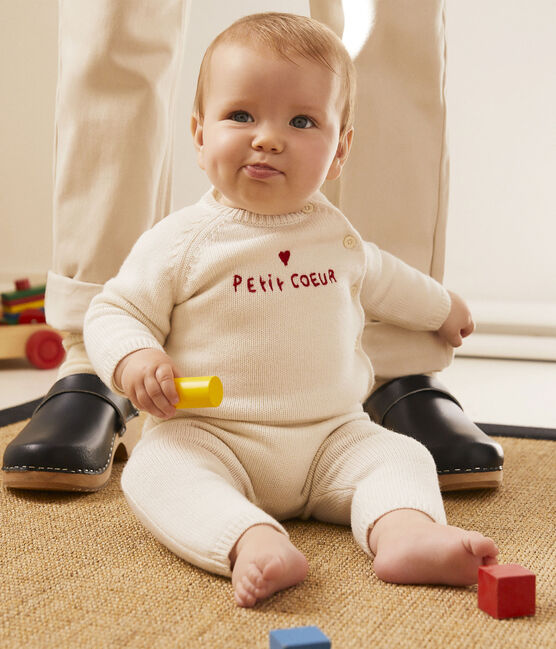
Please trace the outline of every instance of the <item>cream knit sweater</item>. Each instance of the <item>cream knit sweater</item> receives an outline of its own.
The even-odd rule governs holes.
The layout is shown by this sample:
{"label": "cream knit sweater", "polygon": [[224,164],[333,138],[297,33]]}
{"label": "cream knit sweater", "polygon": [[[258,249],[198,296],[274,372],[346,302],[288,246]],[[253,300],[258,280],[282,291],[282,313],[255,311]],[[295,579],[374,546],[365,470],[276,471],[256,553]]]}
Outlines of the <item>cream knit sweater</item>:
{"label": "cream knit sweater", "polygon": [[[224,401],[213,414],[220,419],[287,424],[312,422],[359,410],[373,383],[372,366],[360,343],[365,321],[381,320],[414,330],[438,330],[450,309],[450,296],[440,284],[370,243],[364,242],[342,213],[318,192],[300,212],[281,215],[261,215],[221,205],[212,189],[196,204],[167,216],[139,239],[118,273],[92,302],[85,319],[84,336],[88,354],[101,379],[114,391],[119,391],[112,378],[118,362],[129,353],[142,348],[164,349],[173,359],[183,376],[219,375],[224,385]],[[207,410],[189,410],[184,416],[208,416]]]}

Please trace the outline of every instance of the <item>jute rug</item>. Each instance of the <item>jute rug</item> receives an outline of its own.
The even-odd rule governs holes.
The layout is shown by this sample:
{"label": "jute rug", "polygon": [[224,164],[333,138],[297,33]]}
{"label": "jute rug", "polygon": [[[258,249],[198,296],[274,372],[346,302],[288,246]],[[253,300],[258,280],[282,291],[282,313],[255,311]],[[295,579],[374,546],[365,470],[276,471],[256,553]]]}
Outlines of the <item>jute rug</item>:
{"label": "jute rug", "polygon": [[[519,563],[537,574],[537,614],[533,617],[498,621],[477,609],[476,587],[463,588],[400,586],[382,583],[375,577],[370,560],[355,546],[348,528],[314,522],[291,521],[286,524],[293,541],[310,560],[310,574],[303,584],[278,594],[251,610],[237,608],[233,602],[230,581],[188,565],[154,540],[129,511],[118,484],[122,466],[116,464],[110,484],[102,491],[89,495],[1,491],[1,557],[0,646],[6,649],[63,649],[146,648],[262,649],[269,647],[268,630],[317,624],[332,640],[332,649],[464,648],[545,649],[556,646],[555,442],[538,440],[500,439],[506,452],[505,481],[501,490],[458,493],[444,496],[450,523],[477,529],[493,537],[499,544],[503,563]],[[25,421],[0,429],[0,453],[20,429]]]}

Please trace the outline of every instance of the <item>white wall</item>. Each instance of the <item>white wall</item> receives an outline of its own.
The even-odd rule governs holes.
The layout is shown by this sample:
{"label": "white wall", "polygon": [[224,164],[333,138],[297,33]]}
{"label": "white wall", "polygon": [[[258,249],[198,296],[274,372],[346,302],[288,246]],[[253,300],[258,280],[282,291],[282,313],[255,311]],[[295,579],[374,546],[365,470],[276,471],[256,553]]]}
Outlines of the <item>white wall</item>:
{"label": "white wall", "polygon": [[490,323],[503,322],[526,326],[533,323],[542,324],[544,333],[556,334],[556,203],[553,190],[556,168],[556,88],[554,75],[556,6],[553,0],[500,0],[485,2],[481,0],[447,0],[448,72],[448,120],[451,166],[451,183],[447,246],[446,284],[470,299],[477,317]]}
{"label": "white wall", "polygon": [[[451,156],[451,192],[447,250],[446,283],[471,301],[479,318],[486,321],[505,320],[556,331],[556,212],[551,183],[556,171],[554,116],[556,112],[556,93],[553,72],[556,55],[553,33],[556,6],[552,0],[536,0],[533,12],[527,0],[447,0],[449,133]],[[57,3],[53,0],[0,0],[0,71],[2,82],[0,133],[1,142],[0,171],[0,286],[6,286],[15,276],[44,274],[50,265],[51,238],[52,152],[57,46]],[[197,71],[203,49],[217,32],[241,14],[276,7],[272,0],[245,0],[239,4],[221,0],[195,0],[190,4],[191,20],[184,62],[176,132],[174,205],[179,206],[195,200],[208,183],[196,164],[189,133],[189,117]],[[280,9],[308,13],[308,0],[281,0]],[[353,6],[371,0],[350,0]]]}

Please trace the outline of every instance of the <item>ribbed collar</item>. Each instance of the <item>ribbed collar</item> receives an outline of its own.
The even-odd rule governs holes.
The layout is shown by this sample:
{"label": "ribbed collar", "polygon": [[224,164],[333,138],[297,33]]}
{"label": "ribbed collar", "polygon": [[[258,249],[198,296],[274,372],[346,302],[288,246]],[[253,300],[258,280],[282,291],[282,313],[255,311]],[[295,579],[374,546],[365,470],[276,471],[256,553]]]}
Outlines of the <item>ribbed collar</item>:
{"label": "ribbed collar", "polygon": [[223,216],[236,222],[253,225],[261,227],[273,227],[301,222],[309,217],[313,216],[318,209],[327,200],[319,191],[309,200],[302,210],[284,214],[266,215],[224,205],[217,200],[218,192],[213,186],[211,189],[204,194],[200,200],[200,204],[210,207],[210,209],[219,213]]}

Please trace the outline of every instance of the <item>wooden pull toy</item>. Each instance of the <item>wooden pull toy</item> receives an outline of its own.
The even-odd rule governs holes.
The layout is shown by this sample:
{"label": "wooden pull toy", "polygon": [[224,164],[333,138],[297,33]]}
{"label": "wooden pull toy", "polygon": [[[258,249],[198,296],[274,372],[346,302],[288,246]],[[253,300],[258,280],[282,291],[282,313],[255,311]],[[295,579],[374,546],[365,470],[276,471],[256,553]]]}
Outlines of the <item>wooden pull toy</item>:
{"label": "wooden pull toy", "polygon": [[223,388],[221,380],[216,376],[205,376],[203,377],[182,377],[174,379],[175,384],[180,400],[175,406],[178,409],[213,407],[219,406],[223,397]]}

